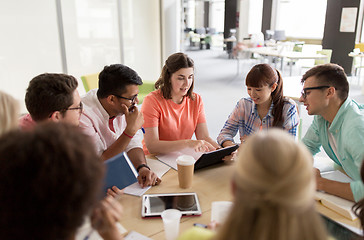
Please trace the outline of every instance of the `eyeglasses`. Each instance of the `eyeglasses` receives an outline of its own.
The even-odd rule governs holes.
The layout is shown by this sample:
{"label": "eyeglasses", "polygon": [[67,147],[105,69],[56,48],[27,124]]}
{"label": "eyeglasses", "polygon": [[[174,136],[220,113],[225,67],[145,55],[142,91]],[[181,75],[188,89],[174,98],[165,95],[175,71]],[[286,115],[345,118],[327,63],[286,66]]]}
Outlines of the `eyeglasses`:
{"label": "eyeglasses", "polygon": [[301,97],[304,99],[306,99],[307,95],[307,90],[313,90],[320,89],[329,88],[332,86],[318,86],[316,87],[312,87],[304,88],[301,93]]}
{"label": "eyeglasses", "polygon": [[112,94],[115,96],[119,98],[131,101],[132,104],[134,104],[138,96],[138,94],[137,94],[130,98],[123,97],[115,94]]}
{"label": "eyeglasses", "polygon": [[80,115],[81,114],[83,110],[83,104],[81,101],[79,107],[77,107],[67,108],[66,111],[69,110],[79,110]]}

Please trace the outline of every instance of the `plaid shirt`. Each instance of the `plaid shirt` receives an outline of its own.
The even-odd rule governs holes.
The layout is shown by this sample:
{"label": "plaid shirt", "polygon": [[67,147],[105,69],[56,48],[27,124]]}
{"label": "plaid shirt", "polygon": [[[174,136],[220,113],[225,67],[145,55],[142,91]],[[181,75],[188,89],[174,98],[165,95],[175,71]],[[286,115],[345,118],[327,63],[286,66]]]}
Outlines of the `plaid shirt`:
{"label": "plaid shirt", "polygon": [[[272,125],[274,119],[272,114],[273,106],[273,102],[271,105],[267,115],[261,120],[258,113],[257,107],[251,98],[242,98],[237,104],[225,123],[217,139],[217,140],[220,145],[227,140],[234,141],[233,139],[239,130],[240,138],[246,135],[250,135],[259,130],[265,129],[269,129]],[[283,116],[283,129],[288,130],[288,132],[294,136],[296,136],[298,123],[299,123],[299,117],[296,105],[293,100],[289,99],[289,101],[285,101],[282,112]]]}

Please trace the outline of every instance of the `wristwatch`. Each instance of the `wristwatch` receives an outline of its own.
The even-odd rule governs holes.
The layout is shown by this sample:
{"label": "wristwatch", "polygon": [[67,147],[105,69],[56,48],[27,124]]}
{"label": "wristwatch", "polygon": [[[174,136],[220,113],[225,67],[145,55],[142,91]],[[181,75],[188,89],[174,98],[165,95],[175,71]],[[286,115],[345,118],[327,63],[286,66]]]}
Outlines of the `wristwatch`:
{"label": "wristwatch", "polygon": [[140,169],[144,167],[145,167],[150,170],[150,167],[148,165],[144,164],[140,164],[137,168],[138,169],[136,169],[138,173]]}

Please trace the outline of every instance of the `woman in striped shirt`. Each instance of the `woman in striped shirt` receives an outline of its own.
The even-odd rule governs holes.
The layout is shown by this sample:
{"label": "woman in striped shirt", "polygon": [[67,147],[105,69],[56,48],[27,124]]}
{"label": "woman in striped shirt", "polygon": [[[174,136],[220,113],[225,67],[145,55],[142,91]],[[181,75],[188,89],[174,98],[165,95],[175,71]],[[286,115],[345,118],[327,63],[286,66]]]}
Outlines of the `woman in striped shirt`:
{"label": "woman in striped shirt", "polygon": [[234,138],[238,131],[239,131],[241,143],[245,140],[246,137],[257,131],[274,127],[286,130],[287,131],[294,136],[296,136],[297,128],[299,121],[297,107],[294,101],[283,96],[283,81],[279,71],[266,64],[258,64],[251,69],[246,78],[246,84],[249,97],[247,98],[242,98],[235,107],[225,123],[217,139],[218,142],[221,146],[226,147],[234,144]]}

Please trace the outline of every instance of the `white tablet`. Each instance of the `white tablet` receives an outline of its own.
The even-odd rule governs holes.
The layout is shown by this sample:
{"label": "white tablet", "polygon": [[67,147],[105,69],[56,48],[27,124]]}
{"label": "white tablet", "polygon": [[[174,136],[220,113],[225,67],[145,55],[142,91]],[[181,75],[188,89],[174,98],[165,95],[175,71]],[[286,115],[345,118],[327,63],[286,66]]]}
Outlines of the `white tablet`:
{"label": "white tablet", "polygon": [[193,215],[197,216],[201,215],[201,208],[199,203],[198,198],[196,193],[167,193],[165,194],[149,194],[143,195],[142,200],[142,217],[160,217],[162,212],[167,209],[177,209],[181,211],[183,216],[189,215]]}

